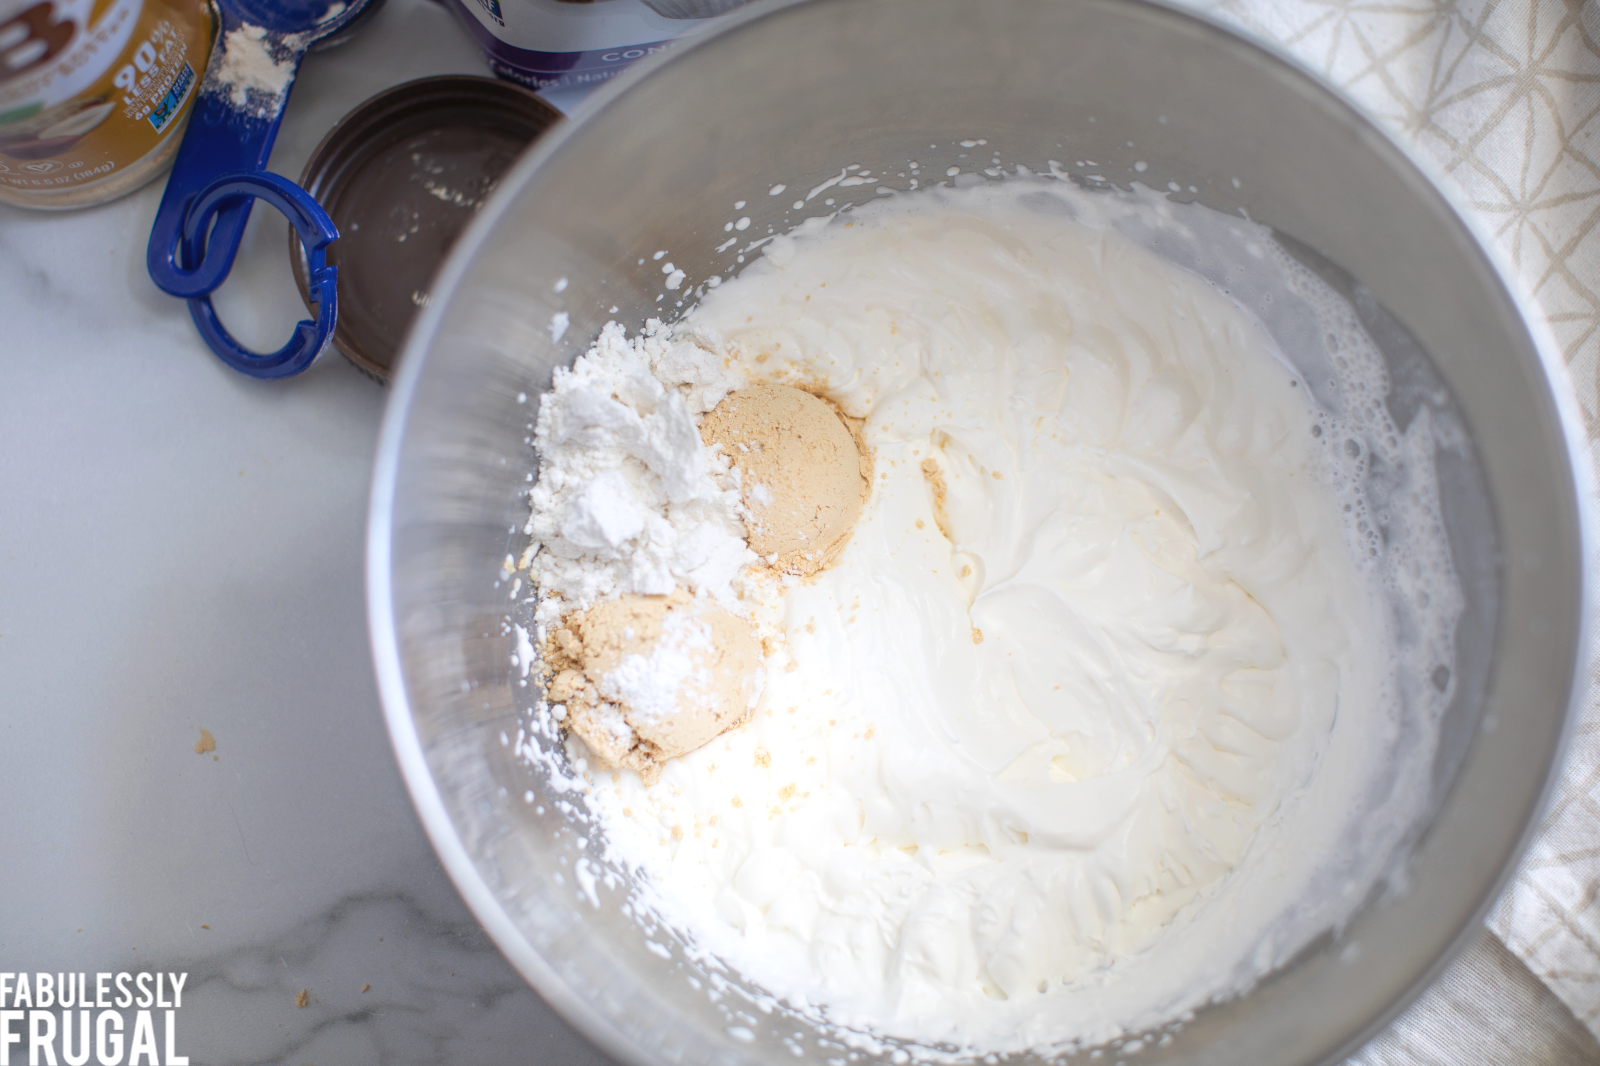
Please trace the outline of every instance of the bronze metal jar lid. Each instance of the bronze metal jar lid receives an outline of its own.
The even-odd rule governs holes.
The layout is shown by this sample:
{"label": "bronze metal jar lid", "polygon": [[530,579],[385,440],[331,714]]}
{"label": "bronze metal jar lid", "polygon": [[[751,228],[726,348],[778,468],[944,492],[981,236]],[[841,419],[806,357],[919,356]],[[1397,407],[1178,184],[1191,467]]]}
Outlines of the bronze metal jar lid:
{"label": "bronze metal jar lid", "polygon": [[[344,116],[321,141],[300,177],[300,184],[322,204],[341,234],[327,249],[327,261],[338,267],[339,317],[331,343],[357,367],[386,382],[415,312],[427,302],[432,279],[454,242],[509,167],[534,140],[563,117],[560,112],[524,88],[490,78],[452,75],[414,80],[375,95]],[[293,229],[289,233],[291,261],[303,300],[308,296],[306,263]]]}

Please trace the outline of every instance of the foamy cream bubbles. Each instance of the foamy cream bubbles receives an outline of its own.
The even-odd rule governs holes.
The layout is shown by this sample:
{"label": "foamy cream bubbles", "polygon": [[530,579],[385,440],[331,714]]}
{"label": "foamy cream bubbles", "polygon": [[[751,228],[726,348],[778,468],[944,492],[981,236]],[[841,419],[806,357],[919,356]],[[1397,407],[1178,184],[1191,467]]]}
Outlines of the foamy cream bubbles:
{"label": "foamy cream bubbles", "polygon": [[[559,397],[603,362],[643,400],[635,414],[699,422],[732,389],[783,383],[818,393],[853,420],[871,460],[871,489],[848,543],[830,566],[806,578],[774,572],[742,547],[738,475],[719,448],[665,445],[612,478],[534,494],[532,571],[545,625],[652,576],[737,614],[763,644],[765,678],[749,721],[662,767],[658,782],[599,768],[585,745],[560,731],[561,706],[536,707],[528,755],[547,764],[596,823],[609,862],[635,885],[630,909],[665,923],[693,954],[720,959],[748,990],[863,1042],[890,1040],[932,1057],[1081,1046],[1165,1026],[1212,1001],[1239,993],[1353,912],[1388,874],[1427,802],[1436,720],[1451,692],[1452,635],[1461,600],[1438,515],[1428,419],[1398,430],[1384,411],[1385,365],[1344,302],[1254,225],[1147,193],[1095,193],[1025,176],[981,187],[898,195],[776,236],[738,277],[710,291],[683,321],[626,342],[615,328],[545,399],[540,426],[572,423]],[[631,536],[592,550],[560,538],[560,528],[591,529],[560,501],[627,490]],[[1374,454],[1393,472],[1379,536],[1365,482]],[[1271,306],[1273,320],[1321,349],[1286,354],[1253,309]],[[541,483],[569,475],[552,444],[542,456]],[[609,446],[594,430],[585,463]]]}

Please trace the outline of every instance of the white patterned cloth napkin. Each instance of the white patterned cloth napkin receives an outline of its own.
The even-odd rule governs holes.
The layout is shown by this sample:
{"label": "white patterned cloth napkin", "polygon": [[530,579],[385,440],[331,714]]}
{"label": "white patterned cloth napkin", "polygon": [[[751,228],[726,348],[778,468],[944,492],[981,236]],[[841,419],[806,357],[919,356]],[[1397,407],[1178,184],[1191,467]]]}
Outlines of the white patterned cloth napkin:
{"label": "white patterned cloth napkin", "polygon": [[[1190,0],[1191,5],[1277,44],[1348,92],[1393,132],[1434,159],[1486,221],[1547,318],[1567,360],[1595,454],[1600,457],[1600,192],[1600,1],[1566,0]],[[1582,715],[1551,810],[1513,883],[1490,916],[1489,927],[1505,948],[1484,938],[1410,1012],[1351,1062],[1382,1063],[1554,1062],[1595,1061],[1600,1049],[1586,1033],[1553,1033],[1567,1021],[1540,990],[1519,987],[1514,954],[1596,1037],[1600,1029],[1600,677],[1588,679]]]}

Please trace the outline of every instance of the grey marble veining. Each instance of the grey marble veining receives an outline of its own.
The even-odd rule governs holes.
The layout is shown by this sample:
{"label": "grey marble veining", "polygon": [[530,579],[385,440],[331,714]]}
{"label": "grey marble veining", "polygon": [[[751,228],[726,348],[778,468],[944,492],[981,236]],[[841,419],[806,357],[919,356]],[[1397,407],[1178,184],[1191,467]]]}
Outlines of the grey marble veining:
{"label": "grey marble veining", "polygon": [[[345,898],[265,941],[196,963],[184,1012],[193,1060],[225,1064],[280,1063],[346,1064],[407,1063],[500,1063],[524,1050],[531,1059],[577,1065],[607,1062],[553,1015],[502,958],[438,874],[435,863],[403,890],[378,888]],[[294,1006],[300,990],[307,992],[305,1008]]]}

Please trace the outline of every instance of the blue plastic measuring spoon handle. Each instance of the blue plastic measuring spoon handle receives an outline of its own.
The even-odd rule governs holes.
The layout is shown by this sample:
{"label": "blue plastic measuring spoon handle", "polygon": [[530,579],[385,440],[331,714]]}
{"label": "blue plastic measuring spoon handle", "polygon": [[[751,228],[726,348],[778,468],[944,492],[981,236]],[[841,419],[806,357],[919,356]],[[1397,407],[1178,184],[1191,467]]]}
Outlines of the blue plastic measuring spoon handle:
{"label": "blue plastic measuring spoon handle", "polygon": [[289,377],[306,369],[324,349],[332,334],[337,316],[337,267],[326,263],[326,248],[339,234],[316,200],[289,179],[269,172],[226,175],[214,181],[195,196],[180,235],[185,247],[192,246],[205,253],[206,229],[217,219],[258,197],[284,214],[298,234],[306,253],[309,297],[316,308],[316,321],[300,320],[289,342],[272,354],[257,354],[241,346],[220,322],[208,293],[188,299],[192,319],[207,344],[229,367],[253,377],[267,379]]}
{"label": "blue plastic measuring spoon handle", "polygon": [[[229,5],[219,5],[218,43],[180,145],[153,227],[147,250],[147,268],[155,284],[170,295],[187,298],[208,294],[220,286],[230,271],[250,213],[251,199],[242,197],[217,214],[211,234],[199,245],[181,241],[186,219],[201,191],[219,176],[264,171],[280,125],[291,82],[275,98],[256,92],[243,94],[243,105],[234,99],[234,91],[219,79],[223,47],[229,33],[246,25],[242,16]],[[292,63],[296,69],[309,45],[298,37],[275,38],[277,64]]]}
{"label": "blue plastic measuring spoon handle", "polygon": [[182,241],[183,225],[201,191],[220,175],[263,171],[277,131],[277,117],[268,123],[244,118],[227,103],[208,94],[197,102],[153,226],[147,252],[147,268],[157,286],[171,295],[186,298],[210,293],[220,286],[230,271],[251,210],[250,198],[238,199],[219,215],[207,245],[210,254],[202,258],[199,249]]}

